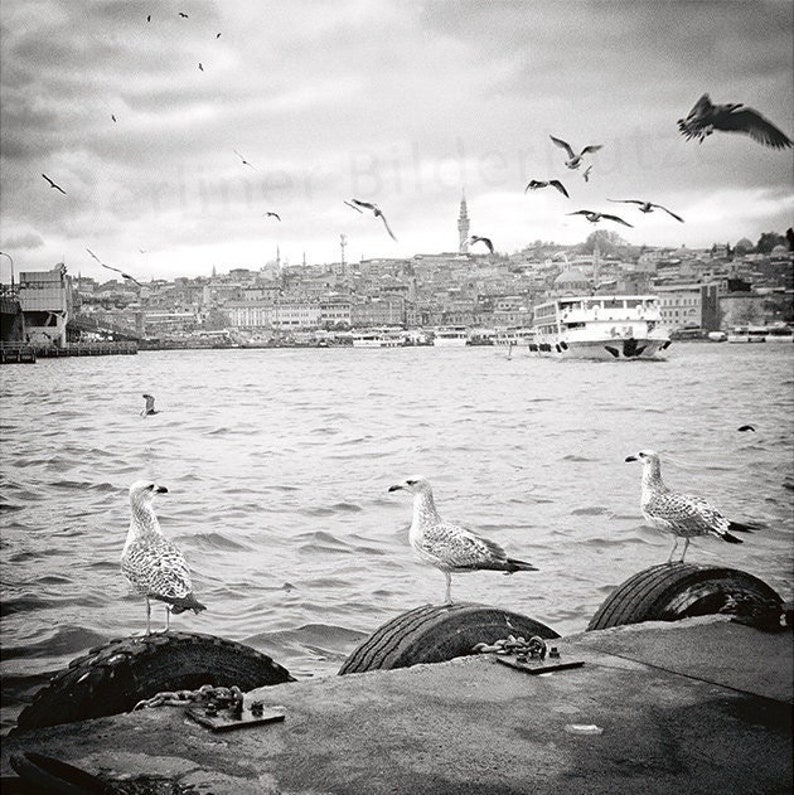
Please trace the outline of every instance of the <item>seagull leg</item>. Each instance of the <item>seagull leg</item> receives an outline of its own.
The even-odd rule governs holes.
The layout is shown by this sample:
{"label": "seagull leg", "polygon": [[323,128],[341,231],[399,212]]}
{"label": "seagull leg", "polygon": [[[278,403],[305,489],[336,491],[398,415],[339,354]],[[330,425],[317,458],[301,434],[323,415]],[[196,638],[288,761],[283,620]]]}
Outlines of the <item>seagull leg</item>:
{"label": "seagull leg", "polygon": [[445,600],[445,604],[452,604],[451,595],[451,574],[445,571],[446,585]]}
{"label": "seagull leg", "polygon": [[678,538],[676,535],[674,538],[674,544],[669,557],[668,560],[668,564],[672,565],[673,560],[672,560],[678,544]]}
{"label": "seagull leg", "polygon": [[690,541],[688,537],[683,540],[685,541],[684,546],[683,552],[681,557],[680,562],[683,563]]}
{"label": "seagull leg", "polygon": [[169,631],[170,627],[170,609],[168,605],[169,604],[165,604],[166,621],[165,630],[163,631]]}
{"label": "seagull leg", "polygon": [[150,601],[148,596],[146,596],[147,618],[147,626],[146,635],[151,634],[151,624],[150,626],[151,618],[151,606]]}

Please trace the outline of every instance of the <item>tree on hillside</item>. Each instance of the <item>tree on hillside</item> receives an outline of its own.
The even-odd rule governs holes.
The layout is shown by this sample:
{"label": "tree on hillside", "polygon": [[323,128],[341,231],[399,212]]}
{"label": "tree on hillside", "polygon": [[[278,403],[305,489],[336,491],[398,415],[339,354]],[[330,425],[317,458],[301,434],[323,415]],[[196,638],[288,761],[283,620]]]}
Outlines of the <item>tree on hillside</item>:
{"label": "tree on hillside", "polygon": [[627,241],[614,231],[598,229],[591,233],[579,247],[582,253],[593,253],[595,246],[597,240],[598,242],[600,251],[602,255],[610,255],[615,254],[618,249],[628,245]]}
{"label": "tree on hillside", "polygon": [[764,232],[761,235],[756,246],[757,253],[770,253],[774,247],[778,245],[786,245],[786,241],[785,237],[773,232]]}

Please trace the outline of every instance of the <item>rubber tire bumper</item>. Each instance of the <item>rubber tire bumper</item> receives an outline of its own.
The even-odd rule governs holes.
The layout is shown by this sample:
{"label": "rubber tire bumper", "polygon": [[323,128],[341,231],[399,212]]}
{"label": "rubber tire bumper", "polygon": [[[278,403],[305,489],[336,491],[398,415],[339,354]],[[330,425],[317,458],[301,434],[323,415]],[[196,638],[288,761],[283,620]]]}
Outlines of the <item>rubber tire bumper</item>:
{"label": "rubber tire bumper", "polygon": [[731,606],[739,604],[744,611],[756,605],[761,609],[770,602],[782,605],[782,599],[773,589],[761,580],[745,572],[731,568],[698,566],[684,563],[669,564],[665,563],[640,571],[628,579],[607,597],[588,624],[587,630],[595,630],[652,620],[671,621],[692,617],[732,611]]}
{"label": "rubber tire bumper", "polygon": [[471,603],[459,603],[441,606],[424,605],[397,616],[384,624],[352,652],[339,670],[340,675],[370,671],[395,669],[423,663],[437,663],[472,654],[472,647],[481,642],[490,644],[509,635],[529,637],[535,635],[547,639],[560,638],[559,634],[544,624],[521,614]]}
{"label": "rubber tire bumper", "polygon": [[229,687],[236,684],[243,692],[259,687],[295,681],[288,671],[268,656],[246,645],[205,634],[168,631],[142,636],[117,639],[89,650],[87,654],[72,661],[67,668],[55,674],[48,683],[34,695],[33,700],[20,714],[15,732],[111,715],[130,711],[140,700],[152,697],[158,692],[197,688],[204,684]]}

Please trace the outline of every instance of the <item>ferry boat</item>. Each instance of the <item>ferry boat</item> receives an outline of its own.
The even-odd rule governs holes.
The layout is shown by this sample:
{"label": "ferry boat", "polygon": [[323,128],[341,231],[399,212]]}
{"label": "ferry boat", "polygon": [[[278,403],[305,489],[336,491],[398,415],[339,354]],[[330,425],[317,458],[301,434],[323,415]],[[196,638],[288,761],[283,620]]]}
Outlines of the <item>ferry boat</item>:
{"label": "ferry boat", "polygon": [[566,296],[536,306],[534,310],[535,339],[529,343],[530,351],[562,358],[619,359],[654,358],[668,347],[671,341],[668,329],[663,326],[658,297],[651,295],[597,295],[593,296]]}
{"label": "ferry boat", "polygon": [[794,329],[790,326],[786,324],[781,324],[777,325],[769,326],[765,341],[768,343],[790,343],[794,342]]}
{"label": "ferry boat", "polygon": [[767,326],[757,326],[749,325],[747,326],[737,326],[730,330],[727,336],[727,342],[732,343],[765,343],[768,332]]}
{"label": "ferry boat", "polygon": [[352,343],[353,347],[362,348],[387,348],[400,347],[404,344],[401,335],[401,330],[385,329],[370,329],[357,332],[352,335]]}
{"label": "ferry boat", "polygon": [[462,347],[468,345],[468,332],[466,326],[450,326],[448,327],[439,327],[435,329],[433,343],[434,346]]}
{"label": "ferry boat", "polygon": [[494,337],[492,344],[511,347],[526,347],[535,340],[535,329],[524,327],[512,327],[505,330],[498,331]]}

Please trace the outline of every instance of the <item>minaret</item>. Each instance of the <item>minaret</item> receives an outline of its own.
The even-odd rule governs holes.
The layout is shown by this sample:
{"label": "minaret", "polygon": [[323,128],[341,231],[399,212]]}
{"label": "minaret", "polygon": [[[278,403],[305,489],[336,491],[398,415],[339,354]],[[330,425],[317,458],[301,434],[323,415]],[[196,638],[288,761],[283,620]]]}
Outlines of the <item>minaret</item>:
{"label": "minaret", "polygon": [[465,196],[463,191],[460,206],[460,212],[458,221],[459,241],[459,253],[464,254],[468,253],[469,221]]}

